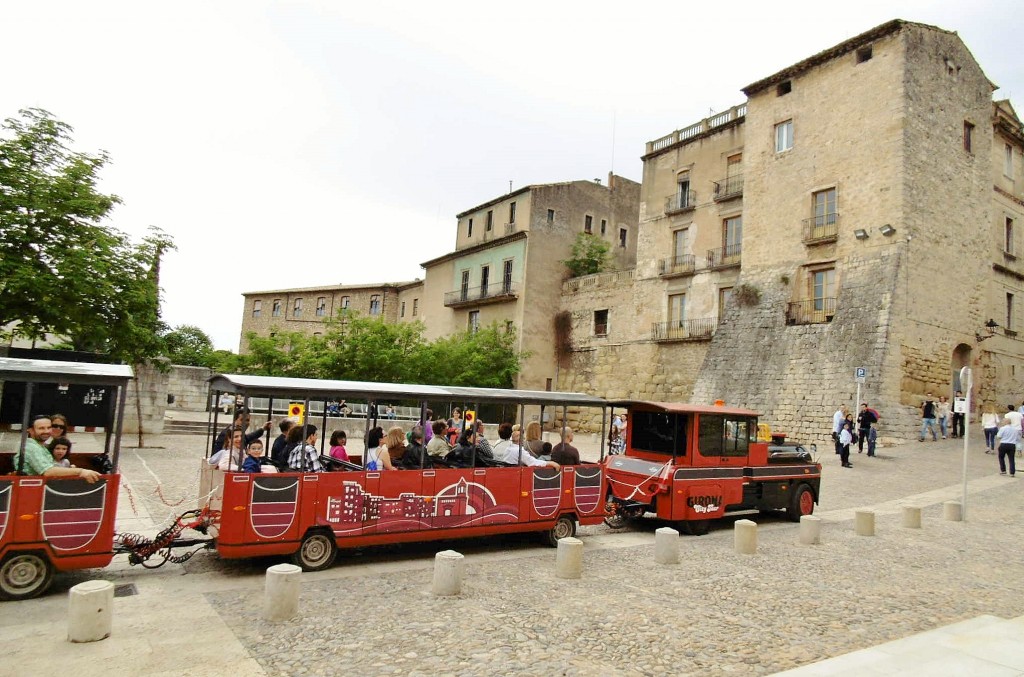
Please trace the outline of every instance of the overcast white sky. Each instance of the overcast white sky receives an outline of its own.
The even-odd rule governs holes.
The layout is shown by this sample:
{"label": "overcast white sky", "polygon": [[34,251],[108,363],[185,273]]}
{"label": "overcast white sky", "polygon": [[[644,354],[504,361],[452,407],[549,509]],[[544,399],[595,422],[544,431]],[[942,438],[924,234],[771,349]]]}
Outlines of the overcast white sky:
{"label": "overcast white sky", "polygon": [[167,257],[163,270],[164,318],[170,325],[196,324],[213,336],[217,348],[237,349],[244,291],[313,285],[407,280],[424,275],[418,264],[453,249],[455,214],[524,184],[605,177],[610,169],[639,182],[644,143],[743,101],[741,87],[894,17],[923,22],[957,31],[995,84],[1024,111],[1024,6],[1014,0],[958,2],[641,2],[395,2],[385,1],[103,2],[20,0],[0,7],[2,81],[0,117],[14,116],[19,108],[42,107],[74,127],[76,150],[108,150],[114,162],[103,171],[103,189],[123,197],[110,223],[140,238],[151,223],[171,233],[179,249]]}

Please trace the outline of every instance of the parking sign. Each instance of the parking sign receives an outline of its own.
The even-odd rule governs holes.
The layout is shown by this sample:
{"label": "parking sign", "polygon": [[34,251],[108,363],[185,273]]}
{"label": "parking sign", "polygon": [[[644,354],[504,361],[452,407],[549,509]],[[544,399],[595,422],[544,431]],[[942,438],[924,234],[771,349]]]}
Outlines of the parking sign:
{"label": "parking sign", "polygon": [[866,381],[866,377],[867,373],[866,368],[862,367],[857,367],[855,370],[855,379],[857,383],[863,383]]}

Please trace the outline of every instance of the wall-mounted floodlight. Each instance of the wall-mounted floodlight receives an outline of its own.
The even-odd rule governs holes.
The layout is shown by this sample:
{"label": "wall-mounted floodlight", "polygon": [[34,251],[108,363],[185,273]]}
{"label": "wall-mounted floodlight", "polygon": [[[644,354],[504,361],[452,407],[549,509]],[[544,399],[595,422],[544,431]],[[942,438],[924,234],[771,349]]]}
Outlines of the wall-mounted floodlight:
{"label": "wall-mounted floodlight", "polygon": [[865,229],[857,229],[853,232],[857,240],[863,240],[868,239],[869,235]]}
{"label": "wall-mounted floodlight", "polygon": [[889,224],[883,224],[879,229],[882,235],[889,236],[893,235],[896,231],[894,227]]}

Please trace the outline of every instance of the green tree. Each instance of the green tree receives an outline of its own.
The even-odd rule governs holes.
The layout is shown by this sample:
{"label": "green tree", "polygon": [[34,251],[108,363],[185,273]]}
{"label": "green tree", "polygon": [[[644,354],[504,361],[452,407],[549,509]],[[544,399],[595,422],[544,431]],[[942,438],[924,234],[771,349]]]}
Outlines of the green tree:
{"label": "green tree", "polygon": [[209,335],[200,328],[193,325],[180,325],[163,335],[164,353],[170,360],[172,364],[194,366],[211,366],[213,359],[213,342]]}
{"label": "green tree", "polygon": [[572,277],[577,277],[602,272],[607,268],[610,248],[608,243],[600,237],[587,233],[579,233],[572,246],[570,259],[563,261]]}

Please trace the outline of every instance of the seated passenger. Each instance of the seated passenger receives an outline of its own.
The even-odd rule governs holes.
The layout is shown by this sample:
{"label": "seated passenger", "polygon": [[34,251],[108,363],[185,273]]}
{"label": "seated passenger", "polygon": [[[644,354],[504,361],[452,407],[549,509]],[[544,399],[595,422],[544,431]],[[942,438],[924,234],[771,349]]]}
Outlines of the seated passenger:
{"label": "seated passenger", "polygon": [[525,448],[529,450],[532,455],[539,457],[544,453],[543,450],[544,443],[542,437],[541,424],[537,421],[532,421],[526,425]]}
{"label": "seated passenger", "polygon": [[544,460],[550,460],[552,451],[552,446],[550,442],[543,442],[541,446],[541,455],[538,457]]}
{"label": "seated passenger", "polygon": [[264,454],[262,441],[256,440],[249,444],[246,449],[247,455],[241,467],[241,472],[254,473],[258,473],[263,472],[263,465],[266,464],[268,468],[273,468],[268,459],[263,458]]}
{"label": "seated passenger", "polygon": [[502,423],[498,429],[499,440],[494,447],[495,460],[511,465],[521,465],[531,467],[552,467],[556,469],[560,468],[559,464],[553,461],[546,461],[535,458],[524,448],[520,446],[520,431],[515,429],[510,423]]}
{"label": "seated passenger", "polygon": [[487,461],[492,461],[496,459],[490,443],[485,437],[485,424],[478,418],[475,423],[476,437],[477,457]]}
{"label": "seated passenger", "polygon": [[574,438],[572,429],[568,427],[563,427],[561,434],[562,441],[551,450],[551,460],[564,465],[575,465],[580,464],[580,458],[578,449],[571,445]]}
{"label": "seated passenger", "polygon": [[318,430],[316,426],[311,424],[307,424],[301,428],[302,441],[291,449],[288,459],[288,467],[290,471],[311,472],[324,472],[319,460],[319,455],[315,446]]}
{"label": "seated passenger", "polygon": [[443,459],[450,451],[451,449],[445,438],[445,432],[447,428],[447,424],[443,421],[434,421],[432,425],[433,436],[428,442],[426,446],[427,451],[430,456]]}
{"label": "seated passenger", "polygon": [[411,469],[432,468],[432,463],[428,454],[427,449],[424,445],[424,431],[422,426],[417,425],[412,428],[411,435],[411,444],[406,449],[401,462],[401,467],[405,469]]}
{"label": "seated passenger", "polygon": [[471,428],[463,431],[459,438],[458,443],[453,449],[445,458],[446,462],[457,467],[472,467],[477,452],[476,441],[476,434]]}
{"label": "seated passenger", "polygon": [[53,414],[50,416],[51,422],[51,432],[50,437],[43,445],[52,451],[55,439],[61,437],[67,438],[67,434],[69,426],[68,422],[65,416],[61,414]]}
{"label": "seated passenger", "polygon": [[382,428],[378,426],[371,429],[367,434],[366,447],[366,451],[364,461],[366,470],[373,472],[385,470],[396,470],[395,466],[392,464],[387,446],[381,443],[385,435]]}
{"label": "seated passenger", "polygon": [[400,465],[406,449],[405,436],[403,429],[399,426],[393,426],[388,430],[386,438],[386,445],[390,461],[395,465]]}
{"label": "seated passenger", "polygon": [[100,474],[95,471],[83,468],[65,468],[56,464],[51,453],[42,444],[51,437],[51,419],[47,416],[37,416],[33,420],[31,426],[26,432],[25,446],[14,459],[15,470],[31,475],[41,475],[45,477],[76,477],[84,480],[89,483],[94,483],[100,478]]}
{"label": "seated passenger", "polygon": [[340,460],[350,462],[345,446],[347,442],[347,435],[344,430],[337,430],[332,433],[330,441],[330,457]]}
{"label": "seated passenger", "polygon": [[275,440],[271,448],[270,459],[279,469],[287,466],[288,434],[295,426],[295,422],[288,418],[284,418],[279,424],[280,435]]}
{"label": "seated passenger", "polygon": [[73,467],[69,459],[72,444],[68,438],[62,436],[53,438],[51,446],[51,452],[56,465],[67,468]]}
{"label": "seated passenger", "polygon": [[239,428],[235,428],[229,440],[225,441],[225,446],[219,450],[208,459],[208,463],[223,471],[237,471],[243,443],[243,431]]}

